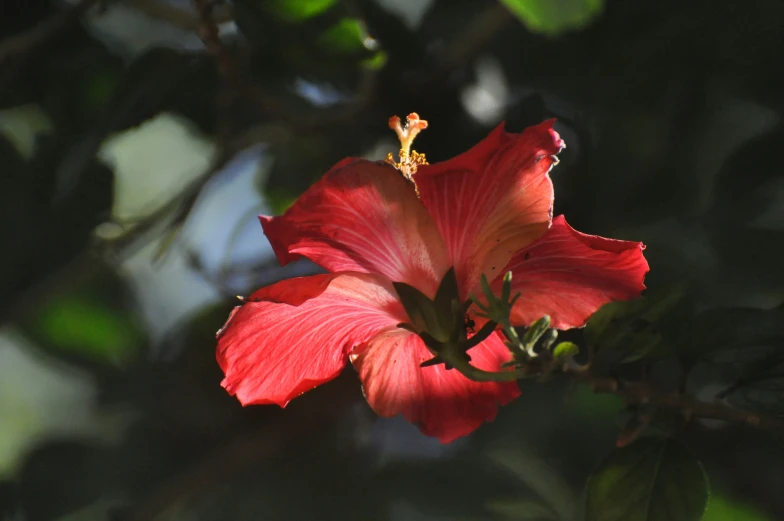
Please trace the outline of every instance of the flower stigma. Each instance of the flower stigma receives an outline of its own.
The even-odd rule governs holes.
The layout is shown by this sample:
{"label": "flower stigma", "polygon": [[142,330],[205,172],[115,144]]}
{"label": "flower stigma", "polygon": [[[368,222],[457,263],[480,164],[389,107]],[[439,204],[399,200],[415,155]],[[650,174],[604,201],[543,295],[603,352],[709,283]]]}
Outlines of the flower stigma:
{"label": "flower stigma", "polygon": [[399,160],[395,161],[394,155],[391,153],[387,154],[386,162],[400,171],[407,180],[415,184],[413,176],[416,172],[419,165],[428,165],[425,155],[410,149],[415,138],[420,132],[428,127],[428,121],[420,119],[418,113],[412,113],[407,116],[405,126],[401,126],[401,119],[397,116],[391,117],[388,122],[389,128],[395,131],[400,142],[401,147],[399,151]]}

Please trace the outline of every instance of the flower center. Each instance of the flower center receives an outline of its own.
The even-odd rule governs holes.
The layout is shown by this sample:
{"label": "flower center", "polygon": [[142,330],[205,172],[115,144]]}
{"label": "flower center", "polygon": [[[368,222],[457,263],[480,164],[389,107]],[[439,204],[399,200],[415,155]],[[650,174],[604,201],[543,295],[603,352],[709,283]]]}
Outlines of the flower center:
{"label": "flower center", "polygon": [[389,119],[389,127],[396,132],[401,145],[399,152],[399,158],[396,162],[393,154],[389,153],[385,161],[400,171],[407,180],[414,182],[413,176],[416,172],[419,165],[428,165],[425,155],[411,150],[412,143],[421,130],[427,129],[428,125],[427,121],[420,119],[418,113],[412,113],[407,116],[405,126],[401,126],[401,121],[398,116],[394,116]]}

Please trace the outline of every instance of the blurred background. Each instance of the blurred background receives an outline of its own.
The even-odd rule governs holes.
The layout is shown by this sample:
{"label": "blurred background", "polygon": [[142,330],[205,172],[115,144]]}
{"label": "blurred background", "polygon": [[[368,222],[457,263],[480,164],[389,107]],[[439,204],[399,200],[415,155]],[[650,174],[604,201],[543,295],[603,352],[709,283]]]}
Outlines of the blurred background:
{"label": "blurred background", "polygon": [[[255,215],[279,213],[333,164],[348,155],[380,159],[398,148],[386,119],[416,111],[431,124],[415,145],[433,162],[450,158],[476,143],[502,120],[512,132],[554,116],[567,147],[553,173],[556,211],[580,231],[647,243],[649,292],[679,304],[649,316],[636,333],[679,362],[669,375],[689,369],[691,388],[707,401],[733,382],[724,396],[752,409],[784,414],[784,310],[784,11],[782,0],[237,0],[208,4],[207,0],[2,0],[0,15],[0,521],[20,520],[496,520],[581,520],[586,477],[614,446],[625,413],[622,402],[566,381],[524,382],[524,397],[501,409],[496,420],[450,445],[441,445],[401,419],[378,419],[364,402],[354,370],[281,410],[273,406],[243,408],[219,386],[222,375],[215,361],[215,335],[239,296],[279,279],[318,272],[305,260],[280,269]],[[705,521],[771,521],[784,519],[784,444],[768,432],[699,421],[679,435],[701,459],[713,488]]]}

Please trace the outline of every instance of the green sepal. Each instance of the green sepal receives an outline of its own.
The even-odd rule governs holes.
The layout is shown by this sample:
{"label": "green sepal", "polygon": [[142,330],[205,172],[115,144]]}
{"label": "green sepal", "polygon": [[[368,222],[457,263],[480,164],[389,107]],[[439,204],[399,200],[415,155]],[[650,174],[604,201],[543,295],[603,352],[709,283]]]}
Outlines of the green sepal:
{"label": "green sepal", "polygon": [[508,271],[503,277],[502,291],[501,300],[503,302],[508,302],[511,295],[511,291],[512,271]]}
{"label": "green sepal", "polygon": [[417,332],[430,331],[438,324],[437,311],[434,302],[414,287],[405,283],[399,282],[393,282],[393,285],[404,308]]}
{"label": "green sepal", "polygon": [[500,299],[494,294],[489,281],[483,273],[480,279],[480,284],[486,303],[483,302],[474,295],[470,293],[469,297],[481,312],[476,315],[488,318],[507,327],[509,326],[509,317],[515,301],[519,298],[520,294],[518,292],[510,301],[512,273],[507,271],[502,280],[503,280]]}
{"label": "green sepal", "polygon": [[441,356],[436,356],[426,361],[425,361],[420,364],[420,367],[427,367],[444,363],[444,361],[439,357]]}
{"label": "green sepal", "polygon": [[445,343],[454,337],[458,338],[461,332],[463,308],[459,301],[458,287],[455,271],[452,267],[445,275],[440,283],[434,300],[430,300],[427,296],[414,287],[401,282],[394,282],[393,286],[397,292],[401,302],[408,315],[415,330],[421,337],[425,332],[437,343]]}
{"label": "green sepal", "polygon": [[458,293],[458,284],[454,267],[452,267],[447,271],[439,285],[434,301],[437,308],[444,313],[450,313],[452,309],[452,301],[457,299]]}
{"label": "green sepal", "polygon": [[522,341],[525,347],[530,350],[542,336],[546,333],[550,326],[551,320],[549,316],[545,315],[536,321],[528,327],[523,337]]}
{"label": "green sepal", "polygon": [[399,323],[401,324],[397,324],[397,327],[413,333],[417,334],[418,332],[417,328],[412,324],[408,323]]}
{"label": "green sepal", "polygon": [[558,330],[554,329],[549,329],[543,334],[541,341],[541,345],[542,349],[546,351],[551,349],[551,348],[557,339],[558,335]]}

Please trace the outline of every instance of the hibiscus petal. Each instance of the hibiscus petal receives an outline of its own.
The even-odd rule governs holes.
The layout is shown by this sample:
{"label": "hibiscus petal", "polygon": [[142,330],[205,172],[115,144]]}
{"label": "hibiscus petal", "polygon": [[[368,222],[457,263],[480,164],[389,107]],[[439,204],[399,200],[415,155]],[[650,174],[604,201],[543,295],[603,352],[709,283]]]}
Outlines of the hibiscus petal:
{"label": "hibiscus petal", "polygon": [[[350,358],[359,373],[367,401],[380,416],[389,417],[401,414],[409,421],[417,425],[424,434],[437,437],[442,443],[448,443],[473,431],[483,423],[494,419],[499,405],[505,405],[521,394],[516,382],[473,382],[454,369],[446,370],[444,364],[421,368],[420,364],[433,356],[418,336],[400,329],[385,331],[354,350]],[[498,371],[502,363],[511,358],[498,333],[493,333],[487,340],[469,351],[473,364],[486,370]]]}
{"label": "hibiscus petal", "polygon": [[[638,297],[645,288],[643,281],[648,269],[648,264],[642,253],[644,245],[638,242],[616,240],[580,233],[569,226],[562,215],[553,220],[552,226],[540,240],[516,253],[503,272],[512,271],[512,292],[521,294],[514,306],[511,317],[513,325],[528,325],[544,315],[550,315],[553,328],[564,329],[582,326],[591,315],[607,302],[628,300]],[[492,284],[495,292],[500,295],[501,283],[500,278]]]}
{"label": "hibiscus petal", "polygon": [[462,296],[475,289],[483,272],[491,281],[509,261],[514,253],[542,236],[549,226],[552,215],[553,191],[548,172],[557,161],[555,156],[565,145],[553,128],[552,120],[527,129],[521,134],[506,133],[501,125],[484,140],[467,152],[448,161],[420,167],[415,177],[422,201],[433,217],[445,240],[457,272]]}
{"label": "hibiscus petal", "polygon": [[368,340],[385,328],[396,327],[406,316],[389,281],[379,276],[355,273],[317,275],[286,280],[257,291],[241,306],[235,308],[224,327],[218,333],[217,359],[225,375],[222,385],[231,394],[236,396],[243,405],[275,403],[283,407],[293,398],[336,377],[344,367],[351,348]]}
{"label": "hibiscus petal", "polygon": [[438,283],[450,266],[445,245],[435,224],[417,197],[413,185],[406,181],[399,172],[389,165],[356,159],[347,159],[338,164],[319,181],[303,194],[282,217],[260,217],[265,232],[271,242],[280,262],[284,265],[300,256],[306,257],[330,271],[352,271],[383,274],[393,281],[407,283],[416,287],[432,298]]}

